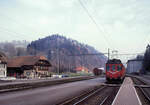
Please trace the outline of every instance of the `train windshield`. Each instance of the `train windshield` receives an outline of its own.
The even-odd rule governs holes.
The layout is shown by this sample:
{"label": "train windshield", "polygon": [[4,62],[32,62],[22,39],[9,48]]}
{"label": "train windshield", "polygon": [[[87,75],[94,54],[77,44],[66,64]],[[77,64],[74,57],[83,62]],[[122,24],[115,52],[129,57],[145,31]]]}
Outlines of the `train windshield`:
{"label": "train windshield", "polygon": [[122,70],[122,66],[121,65],[117,65],[117,70],[120,71]]}
{"label": "train windshield", "polygon": [[112,71],[115,71],[115,65],[112,65]]}
{"label": "train windshield", "polygon": [[109,71],[110,70],[110,66],[108,65],[106,65],[106,70]]}

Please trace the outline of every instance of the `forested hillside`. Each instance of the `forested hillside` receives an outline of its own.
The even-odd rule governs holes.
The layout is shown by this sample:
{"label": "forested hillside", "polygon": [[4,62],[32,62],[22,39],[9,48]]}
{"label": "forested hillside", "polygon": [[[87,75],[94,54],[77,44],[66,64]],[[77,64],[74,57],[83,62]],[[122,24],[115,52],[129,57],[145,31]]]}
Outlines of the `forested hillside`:
{"label": "forested hillside", "polygon": [[81,66],[86,67],[91,70],[95,67],[103,67],[105,62],[106,62],[106,56],[102,55],[81,55],[84,54],[91,54],[100,53],[92,47],[88,45],[82,44],[75,40],[69,39],[63,36],[57,35],[50,35],[52,36],[48,36],[48,37],[33,41],[27,46],[27,50],[28,54],[33,55],[43,55],[47,57],[51,62],[54,68],[55,71],[59,67],[61,72],[64,71],[73,70],[77,67]]}
{"label": "forested hillside", "polygon": [[16,40],[9,42],[0,42],[0,52],[1,52],[5,53],[8,58],[10,58],[16,56],[23,56],[27,55],[26,48],[29,43],[29,42],[25,40],[23,41],[14,41]]}
{"label": "forested hillside", "polygon": [[150,45],[147,45],[146,50],[144,56],[143,65],[143,69],[145,73],[147,71],[150,72]]}

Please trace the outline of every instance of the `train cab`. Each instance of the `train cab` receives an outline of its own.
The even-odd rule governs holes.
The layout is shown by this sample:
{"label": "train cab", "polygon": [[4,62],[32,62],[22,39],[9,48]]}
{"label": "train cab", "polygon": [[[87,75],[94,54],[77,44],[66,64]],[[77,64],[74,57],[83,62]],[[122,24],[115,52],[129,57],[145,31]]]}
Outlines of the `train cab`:
{"label": "train cab", "polygon": [[124,77],[125,73],[125,69],[123,65],[120,60],[116,59],[118,60],[114,59],[110,61],[110,59],[106,64],[106,77],[107,81],[118,80],[122,80]]}

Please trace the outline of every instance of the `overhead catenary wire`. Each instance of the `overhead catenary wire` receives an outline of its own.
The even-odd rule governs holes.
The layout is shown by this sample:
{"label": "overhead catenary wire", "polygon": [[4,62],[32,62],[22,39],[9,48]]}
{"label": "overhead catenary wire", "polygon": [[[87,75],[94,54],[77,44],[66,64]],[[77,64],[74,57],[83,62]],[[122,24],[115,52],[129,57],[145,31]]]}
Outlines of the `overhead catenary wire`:
{"label": "overhead catenary wire", "polygon": [[[140,45],[141,47],[144,41],[146,43],[144,44],[149,44],[148,38],[149,36],[149,34],[148,34],[144,36],[143,41],[142,38],[138,46],[137,47],[138,49]],[[146,49],[146,46],[145,47]]]}
{"label": "overhead catenary wire", "polygon": [[[108,45],[111,46],[111,45],[108,40],[106,36],[104,36],[106,35],[110,35],[109,34],[106,30],[105,32],[105,27],[104,29],[103,25],[100,24],[100,28],[96,21],[93,17],[89,12],[85,5],[83,4],[84,2],[81,2],[81,0],[78,0],[80,4],[83,8],[89,17],[96,26],[96,27],[100,33],[100,31],[102,31],[105,35],[104,34],[103,36]],[[131,56],[144,55],[144,53],[130,53],[122,54],[124,53],[120,54],[122,53],[116,55],[123,56]],[[85,2],[85,4],[86,3],[88,2]],[[110,36],[109,38],[111,38]],[[91,55],[92,55],[92,54],[91,53]],[[82,54],[82,56],[83,56],[83,55]]]}
{"label": "overhead catenary wire", "polygon": [[120,55],[143,55],[145,53],[119,53],[121,54],[117,54]]}
{"label": "overhead catenary wire", "polygon": [[[21,36],[22,35],[26,37],[30,37],[30,36],[32,33],[31,32],[38,33],[40,32],[38,32],[34,29],[31,27],[29,26],[32,24],[28,23],[28,25],[21,22],[19,22],[15,19],[3,13],[0,13],[0,16],[3,16],[4,17],[9,21],[13,23],[22,27],[23,27],[23,29],[31,31],[29,32],[31,33],[26,34],[18,32],[13,31],[7,28],[6,28],[0,27],[1,28],[2,28],[2,32],[3,31],[7,32],[6,31],[10,33],[17,34],[15,35],[20,35]],[[23,36],[23,38],[24,38],[24,37]]]}
{"label": "overhead catenary wire", "polygon": [[[111,39],[109,32],[108,34],[108,30],[107,32],[104,26],[100,21],[98,25],[100,25],[101,29],[106,36],[109,36],[110,41],[112,42],[112,38]],[[100,19],[100,18],[97,12],[94,8],[92,8],[94,11],[97,17]],[[112,44],[111,42],[111,47],[113,47],[115,46],[112,46]],[[84,1],[86,0],[82,0]],[[87,3],[86,1],[85,3]]]}
{"label": "overhead catenary wire", "polygon": [[[95,55],[104,55],[109,53],[84,53],[82,54],[77,54],[67,55],[70,56],[87,56],[90,55],[88,56],[92,55],[90,56]],[[135,55],[141,55],[139,54],[143,55],[145,53],[118,53],[117,55],[121,56],[132,55],[130,56]]]}
{"label": "overhead catenary wire", "polygon": [[[3,17],[7,18],[7,20],[11,21],[11,22],[16,24],[22,27],[23,27],[28,30],[36,32],[36,30],[34,30],[30,27],[29,26],[30,24],[28,22],[28,25],[18,21],[15,19],[3,13],[0,13],[0,16],[5,16]],[[38,33],[38,32],[37,31],[37,33]]]}
{"label": "overhead catenary wire", "polygon": [[25,37],[23,37],[21,36],[26,34],[24,34],[12,31],[8,29],[0,27],[0,31],[2,32],[6,32],[10,34],[8,35],[12,37],[15,37],[11,35],[15,35],[16,37],[21,39]]}
{"label": "overhead catenary wire", "polygon": [[[105,33],[103,29],[100,27],[99,26],[95,20],[89,12],[87,8],[85,7],[81,1],[82,0],[78,0],[80,4],[87,14],[92,21],[95,25],[98,30],[99,33],[103,32],[104,33]],[[111,45],[108,40],[106,36],[104,35],[103,34],[104,39],[106,42],[109,48],[110,46],[111,48]]]}
{"label": "overhead catenary wire", "polygon": [[[105,27],[101,24],[99,24],[104,32],[105,32],[107,36],[110,36],[110,32],[109,34],[108,31],[105,31]],[[138,48],[144,40],[146,40],[147,41],[147,45],[148,43],[147,38],[150,36],[146,35],[143,39],[145,39],[140,41],[142,42],[138,44],[140,45],[137,45]],[[95,14],[96,14],[96,17],[97,15],[99,19],[99,16],[97,12],[94,8],[91,9],[93,9]],[[111,41],[112,42],[112,38],[110,37],[109,37]],[[84,2],[85,3],[87,4],[87,0],[86,2]],[[82,0],[84,1],[86,0]],[[82,3],[83,4],[83,1]],[[132,20],[133,20],[133,19],[132,18]],[[112,44],[113,43],[111,43],[111,44]],[[141,47],[142,47],[142,46],[141,45]],[[136,47],[136,49],[137,49],[137,48]]]}

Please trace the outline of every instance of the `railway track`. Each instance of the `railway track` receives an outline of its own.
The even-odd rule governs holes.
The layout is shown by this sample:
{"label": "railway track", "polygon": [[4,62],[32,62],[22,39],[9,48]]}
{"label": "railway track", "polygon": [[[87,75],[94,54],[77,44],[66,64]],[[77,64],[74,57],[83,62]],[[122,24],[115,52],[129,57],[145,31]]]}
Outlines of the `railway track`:
{"label": "railway track", "polygon": [[[147,85],[144,81],[138,78],[134,77],[132,77],[132,79],[135,85],[135,87],[139,96],[142,103],[142,105],[150,105],[150,87],[149,86],[145,86]],[[144,85],[146,85],[144,86],[146,87],[141,86]]]}
{"label": "railway track", "polygon": [[119,86],[113,86],[115,87],[109,86],[101,86],[97,87],[93,89],[78,96],[65,101],[57,105],[112,105],[110,104],[114,101],[113,100],[115,97],[119,89]]}
{"label": "railway track", "polygon": [[147,83],[140,79],[136,77],[131,77],[135,85],[147,85]]}

